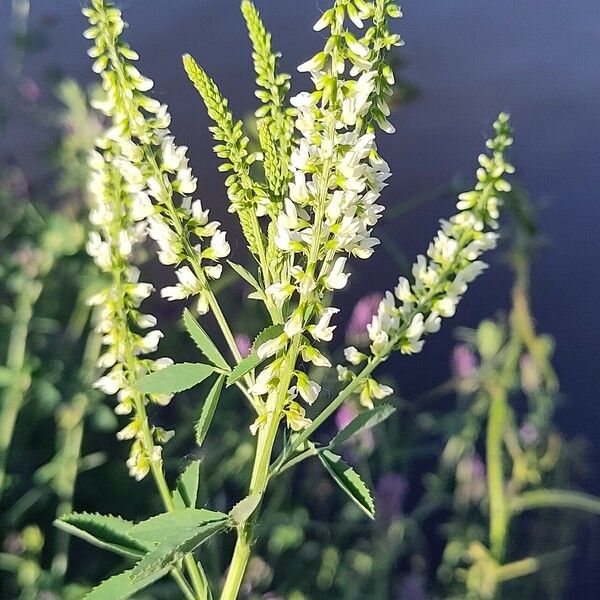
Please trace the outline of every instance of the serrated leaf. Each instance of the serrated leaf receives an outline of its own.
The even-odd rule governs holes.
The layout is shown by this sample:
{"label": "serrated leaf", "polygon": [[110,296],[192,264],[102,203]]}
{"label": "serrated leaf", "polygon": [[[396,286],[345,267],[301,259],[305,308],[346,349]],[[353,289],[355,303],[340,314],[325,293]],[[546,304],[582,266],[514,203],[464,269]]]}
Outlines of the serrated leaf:
{"label": "serrated leaf", "polygon": [[370,518],[374,519],[375,508],[371,493],[358,474],[337,455],[327,450],[323,450],[318,453],[319,458],[326,469],[341,488]]}
{"label": "serrated leaf", "polygon": [[229,513],[229,516],[238,524],[246,522],[256,509],[260,503],[261,499],[261,494],[251,494],[243,499],[234,506]]}
{"label": "serrated leaf", "polygon": [[183,315],[184,324],[189,334],[192,338],[198,348],[206,357],[210,361],[216,366],[229,371],[230,367],[225,359],[213,342],[189,310],[185,308]]}
{"label": "serrated leaf", "polygon": [[134,581],[146,577],[150,574],[160,570],[180,560],[187,554],[194,551],[197,547],[214,535],[228,526],[229,520],[225,515],[225,519],[208,521],[193,528],[179,529],[173,530],[170,535],[144,556],[140,562],[134,567],[131,576]]}
{"label": "serrated leaf", "polygon": [[174,393],[189,389],[200,383],[210,376],[215,371],[213,366],[201,363],[180,363],[171,365],[165,368],[145,376],[136,382],[135,386],[141,393],[155,393],[159,394]]}
{"label": "serrated leaf", "polygon": [[131,597],[135,594],[163,577],[169,572],[170,568],[166,567],[135,581],[132,579],[133,569],[121,573],[106,580],[89,592],[84,598],[84,600],[125,600]]}
{"label": "serrated leaf", "polygon": [[131,559],[139,559],[148,550],[148,546],[126,535],[134,524],[117,516],[82,513],[74,513],[57,519],[54,524],[62,530],[91,543],[96,546],[116,553]]}
{"label": "serrated leaf", "polygon": [[197,499],[200,477],[200,460],[195,460],[186,467],[177,480],[175,489],[173,493],[173,498],[176,509],[195,508]]}
{"label": "serrated leaf", "polygon": [[202,410],[201,415],[195,427],[196,439],[197,446],[202,446],[203,443],[212,421],[219,399],[225,379],[225,375],[220,375],[208,394]]}
{"label": "serrated leaf", "polygon": [[157,544],[164,540],[168,539],[171,534],[176,534],[180,531],[188,531],[194,528],[207,523],[228,520],[228,516],[224,513],[204,509],[186,508],[184,509],[159,514],[137,524],[132,526],[127,532],[130,537],[143,543],[151,542]]}
{"label": "serrated leaf", "polygon": [[279,336],[283,331],[283,325],[278,324],[270,326],[261,332],[255,339],[253,344],[251,353],[237,365],[227,377],[227,386],[233,385],[242,377],[257,366],[263,361],[258,355],[257,351],[260,346],[266,342]]}
{"label": "serrated leaf", "polygon": [[360,432],[373,427],[382,422],[392,415],[397,409],[389,404],[383,404],[364,411],[359,414],[343,429],[332,439],[329,445],[329,449],[335,449],[352,437]]}

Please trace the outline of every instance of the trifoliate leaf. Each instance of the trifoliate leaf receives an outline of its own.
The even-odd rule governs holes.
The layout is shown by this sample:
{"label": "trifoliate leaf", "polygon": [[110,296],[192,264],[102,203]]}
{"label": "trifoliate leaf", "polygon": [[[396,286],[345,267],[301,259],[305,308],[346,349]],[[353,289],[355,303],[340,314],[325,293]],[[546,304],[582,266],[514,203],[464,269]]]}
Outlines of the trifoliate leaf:
{"label": "trifoliate leaf", "polygon": [[[184,528],[177,525],[165,538],[161,540],[155,548],[146,554],[134,568],[131,575],[134,581],[145,577],[164,568],[180,560],[187,554],[194,551],[201,544],[218,532],[229,526],[230,522],[227,516],[221,513],[222,518],[216,519],[208,519],[193,526]],[[176,514],[172,512],[166,514]]]}
{"label": "trifoliate leaf", "polygon": [[266,342],[279,336],[283,331],[283,325],[273,325],[262,331],[256,338],[253,344],[251,353],[234,368],[227,378],[227,386],[231,386],[251,370],[257,366],[264,360],[259,357],[257,351],[260,346]]}
{"label": "trifoliate leaf", "polygon": [[371,493],[357,473],[338,456],[327,450],[323,450],[318,453],[319,458],[326,469],[341,488],[370,518],[374,518],[375,508]]}
{"label": "trifoliate leaf", "polygon": [[132,597],[135,594],[165,576],[169,571],[171,567],[166,567],[139,579],[135,581],[132,579],[133,575],[133,569],[121,573],[106,580],[89,592],[84,598],[84,600],[125,600]]}
{"label": "trifoliate leaf", "polygon": [[108,515],[81,513],[73,513],[57,519],[54,523],[58,528],[68,533],[91,543],[96,546],[116,553],[131,559],[140,559],[148,549],[147,545],[128,536],[127,533],[134,524],[119,517]]}
{"label": "trifoliate leaf", "polygon": [[157,544],[169,538],[174,534],[178,536],[180,531],[189,531],[205,524],[214,522],[227,521],[229,517],[224,513],[204,509],[186,508],[184,509],[159,514],[137,524],[132,526],[127,532],[130,537],[143,543],[151,542]]}
{"label": "trifoliate leaf", "polygon": [[165,368],[145,376],[136,382],[135,386],[141,393],[155,393],[159,394],[179,392],[193,387],[203,381],[214,372],[214,367],[210,365],[199,363],[180,363],[171,365]]}
{"label": "trifoliate leaf", "polygon": [[227,362],[210,338],[189,310],[186,308],[183,314],[183,319],[186,329],[201,352],[215,365],[226,370],[231,370]]}
{"label": "trifoliate leaf", "polygon": [[335,449],[352,437],[360,432],[373,427],[382,422],[392,415],[397,410],[391,405],[387,404],[383,404],[364,411],[359,414],[343,429],[332,439],[329,445],[329,449]]}
{"label": "trifoliate leaf", "polygon": [[196,443],[200,446],[202,445],[211,424],[219,399],[225,379],[225,375],[220,375],[208,394],[202,410],[201,415],[195,427],[196,439]]}

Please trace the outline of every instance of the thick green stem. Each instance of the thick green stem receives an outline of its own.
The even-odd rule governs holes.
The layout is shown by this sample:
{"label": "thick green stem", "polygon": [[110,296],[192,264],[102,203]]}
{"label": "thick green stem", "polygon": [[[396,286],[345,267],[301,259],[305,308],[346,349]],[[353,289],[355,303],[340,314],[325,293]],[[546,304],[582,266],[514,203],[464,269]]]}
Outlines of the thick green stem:
{"label": "thick green stem", "polygon": [[488,388],[490,395],[490,403],[488,411],[488,418],[486,443],[487,480],[488,486],[489,508],[489,536],[492,556],[501,563],[504,554],[509,516],[505,492],[504,468],[503,463],[503,437],[507,412],[507,406],[505,392],[499,385],[491,384]]}
{"label": "thick green stem", "polygon": [[[262,499],[266,490],[269,478],[269,468],[274,445],[298,354],[301,340],[300,336],[296,336],[292,343],[285,363],[282,369],[282,373],[276,395],[272,394],[267,403],[267,420],[264,426],[259,430],[257,446],[249,490],[249,494],[258,494]],[[254,525],[259,509],[257,508],[249,521],[240,524],[238,528],[236,544],[224,586],[220,598],[224,600],[236,600],[239,592],[250,556]]]}

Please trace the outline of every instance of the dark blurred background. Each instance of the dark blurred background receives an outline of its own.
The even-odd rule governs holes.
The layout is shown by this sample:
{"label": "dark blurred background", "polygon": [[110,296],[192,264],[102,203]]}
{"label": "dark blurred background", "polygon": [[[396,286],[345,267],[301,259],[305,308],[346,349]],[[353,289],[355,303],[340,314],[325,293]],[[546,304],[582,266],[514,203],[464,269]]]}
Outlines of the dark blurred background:
{"label": "dark blurred background", "polygon": [[[555,362],[566,399],[559,418],[567,434],[583,433],[597,448],[600,404],[597,400],[600,323],[597,306],[599,293],[597,256],[600,250],[599,170],[600,138],[600,3],[594,0],[566,3],[559,0],[494,2],[470,0],[432,1],[407,0],[403,4],[405,18],[397,25],[407,45],[400,51],[407,64],[402,75],[418,88],[420,99],[392,116],[398,133],[381,141],[381,148],[395,175],[383,198],[389,208],[449,183],[454,176],[472,177],[476,158],[493,117],[502,109],[512,113],[516,140],[512,156],[520,179],[541,208],[541,225],[548,242],[533,268],[533,302],[539,330],[551,332],[558,340]],[[156,81],[155,93],[172,108],[174,130],[180,143],[188,144],[204,201],[227,222],[226,200],[208,134],[206,114],[181,67],[180,56],[186,51],[194,55],[216,79],[238,116],[244,116],[255,106],[249,49],[237,0],[125,0],[119,3],[131,25],[128,38],[141,55],[141,69]],[[47,21],[48,49],[29,58],[24,71],[35,82],[40,82],[57,69],[83,83],[95,81],[85,51],[90,43],[80,35],[85,25],[79,0],[37,0],[32,3],[32,22]],[[319,34],[306,33],[327,3],[311,0],[257,0],[257,4],[283,55],[283,67],[291,72],[319,46]],[[509,275],[497,254],[493,271],[476,284],[462,305],[452,325],[472,325],[508,303]],[[440,216],[452,214],[451,200],[429,203],[382,227],[410,256],[424,250]],[[452,331],[447,325],[444,333],[430,341],[422,355],[401,361],[407,372],[402,391],[408,395],[445,379]],[[40,149],[39,128],[23,114],[11,122],[1,150],[26,165]],[[369,290],[387,288],[395,281],[398,268],[381,248],[366,272],[355,274],[347,299],[350,303]],[[297,75],[294,90],[305,81]]]}
{"label": "dark blurred background", "polygon": [[[533,308],[539,331],[551,333],[557,340],[555,362],[565,398],[557,419],[567,437],[581,434],[591,441],[593,463],[600,459],[599,433],[600,405],[597,401],[600,322],[597,315],[600,232],[598,207],[600,138],[600,1],[529,0],[498,2],[476,0],[430,1],[407,0],[402,4],[406,16],[397,26],[407,45],[399,51],[406,65],[401,74],[417,89],[420,98],[392,115],[398,133],[381,141],[381,151],[395,174],[383,198],[391,213],[416,196],[427,196],[459,176],[470,181],[483,140],[495,115],[501,110],[512,113],[516,142],[511,156],[519,177],[540,211],[545,246],[536,259],[533,272]],[[156,81],[155,94],[171,106],[173,128],[179,143],[188,145],[203,201],[228,225],[225,196],[208,134],[206,113],[181,68],[180,55],[189,51],[217,81],[238,117],[247,116],[255,105],[249,46],[236,0],[124,0],[119,2],[131,27],[126,37],[141,54],[141,70]],[[85,26],[79,0],[37,0],[31,4],[31,22],[45,23],[46,49],[27,58],[23,74],[32,85],[21,90],[23,109],[11,119],[6,135],[0,142],[0,153],[25,165],[40,164],[33,159],[47,142],[38,123],[28,117],[27,102],[52,103],[43,82],[57,71],[84,84],[94,81],[81,32]],[[454,326],[470,326],[508,306],[511,277],[502,253],[495,253],[491,271],[474,285],[451,324],[428,342],[422,355],[396,361],[400,393],[408,399],[447,379]],[[310,33],[313,22],[328,3],[311,0],[255,0],[268,28],[273,32],[274,46],[283,52],[283,69],[293,73],[296,65],[311,56],[320,43],[319,34]],[[425,249],[440,216],[452,215],[453,200],[443,196],[382,225],[382,234],[410,256]],[[347,311],[364,293],[393,286],[401,266],[381,247],[366,269],[358,265],[342,307]],[[5,28],[9,1],[1,0],[0,28]],[[600,493],[600,479],[590,479],[589,491]],[[307,82],[304,76],[295,76],[293,91]],[[2,30],[0,54],[6,51],[6,32]],[[234,255],[239,244],[229,229]],[[43,175],[32,168],[28,176]]]}

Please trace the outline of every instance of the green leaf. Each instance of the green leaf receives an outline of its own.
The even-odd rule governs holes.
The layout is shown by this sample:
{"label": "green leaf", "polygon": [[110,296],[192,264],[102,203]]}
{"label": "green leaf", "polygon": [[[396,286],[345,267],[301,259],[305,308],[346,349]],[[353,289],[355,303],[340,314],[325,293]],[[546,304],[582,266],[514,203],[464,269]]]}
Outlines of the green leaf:
{"label": "green leaf", "polygon": [[183,315],[183,319],[186,329],[201,352],[216,366],[229,372],[230,368],[227,362],[210,338],[189,310],[185,308]]}
{"label": "green leaf", "polygon": [[131,597],[135,594],[163,577],[169,572],[170,568],[166,567],[137,580],[133,581],[133,569],[121,573],[106,580],[89,592],[84,598],[84,600],[125,600]]}
{"label": "green leaf", "polygon": [[215,521],[207,521],[191,528],[187,527],[173,530],[169,536],[163,540],[140,561],[134,568],[131,575],[134,581],[141,579],[180,560],[187,554],[193,551],[205,541],[229,525],[229,520],[225,514],[225,518]]}
{"label": "green leaf", "polygon": [[370,518],[374,518],[375,508],[371,493],[357,473],[338,456],[327,450],[323,450],[318,453],[319,458],[326,469],[341,488]]}
{"label": "green leaf", "polygon": [[261,499],[261,494],[251,494],[243,499],[234,506],[229,513],[229,515],[238,525],[246,522],[256,509],[260,503]]}
{"label": "green leaf", "polygon": [[392,415],[397,409],[389,404],[383,404],[364,411],[359,414],[343,429],[330,441],[329,448],[332,449],[337,448],[353,436],[360,432],[373,427],[382,422]]}
{"label": "green leaf", "polygon": [[202,410],[201,415],[195,427],[196,437],[196,442],[200,447],[203,443],[212,421],[219,399],[225,379],[225,375],[220,375],[208,394]]}
{"label": "green leaf", "polygon": [[259,334],[254,341],[251,353],[237,365],[227,377],[227,387],[232,385],[263,361],[258,355],[256,350],[266,342],[279,336],[283,331],[283,325],[278,324],[268,327]]}
{"label": "green leaf", "polygon": [[193,387],[203,381],[215,371],[213,366],[200,363],[181,363],[170,365],[165,368],[145,376],[136,382],[135,386],[141,393],[155,393],[159,394],[179,392]]}
{"label": "green leaf", "polygon": [[264,292],[257,280],[246,268],[236,263],[229,261],[227,261],[231,268],[243,279],[263,297],[264,297]]}
{"label": "green leaf", "polygon": [[175,489],[173,493],[173,499],[177,509],[190,508],[195,508],[197,500],[200,476],[200,460],[195,460],[186,467],[177,480]]}
{"label": "green leaf", "polygon": [[158,543],[181,531],[187,531],[205,524],[213,522],[227,521],[229,516],[224,513],[204,509],[186,508],[161,514],[154,516],[131,527],[127,532],[130,537],[143,543],[149,542]]}
{"label": "green leaf", "polygon": [[72,513],[56,520],[54,524],[60,529],[89,542],[96,546],[116,553],[131,559],[139,559],[148,550],[148,546],[128,536],[127,532],[131,529],[132,523],[116,516],[84,513]]}

